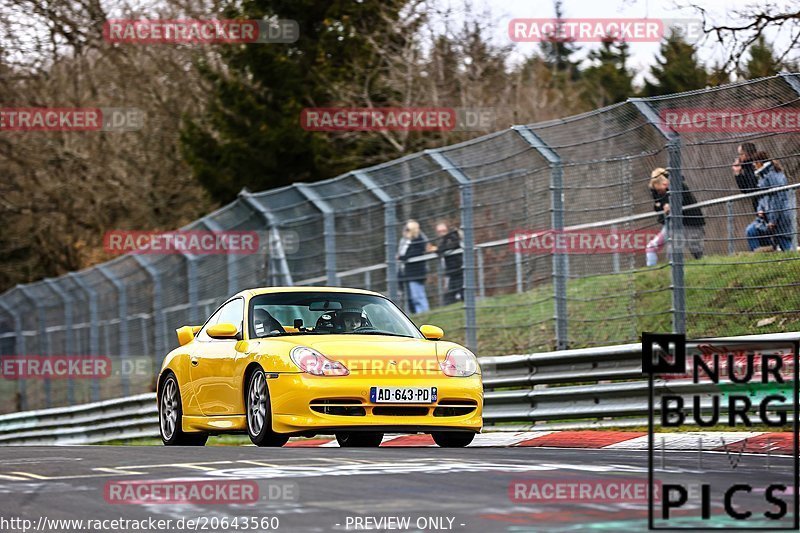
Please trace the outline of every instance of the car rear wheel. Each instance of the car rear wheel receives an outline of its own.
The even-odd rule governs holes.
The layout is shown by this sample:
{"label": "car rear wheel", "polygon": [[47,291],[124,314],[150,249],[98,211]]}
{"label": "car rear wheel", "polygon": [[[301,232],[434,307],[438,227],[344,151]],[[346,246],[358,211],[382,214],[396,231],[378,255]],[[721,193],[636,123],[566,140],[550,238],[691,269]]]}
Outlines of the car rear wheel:
{"label": "car rear wheel", "polygon": [[160,388],[158,401],[160,434],[163,444],[170,446],[204,446],[209,436],[204,433],[189,433],[183,432],[181,427],[182,413],[182,407],[179,389],[175,375],[169,374]]}
{"label": "car rear wheel", "polygon": [[439,447],[450,448],[464,447],[470,444],[473,440],[476,433],[459,431],[457,432],[433,432],[432,435],[434,441]]}
{"label": "car rear wheel", "polygon": [[341,447],[377,447],[381,444],[384,434],[377,432],[342,432],[340,433],[336,433],[336,439],[340,446]]}
{"label": "car rear wheel", "polygon": [[266,378],[262,369],[258,368],[250,376],[247,389],[246,414],[248,434],[251,440],[256,446],[265,447],[281,447],[289,440],[289,436],[276,433],[271,430],[271,407],[268,388],[266,384]]}

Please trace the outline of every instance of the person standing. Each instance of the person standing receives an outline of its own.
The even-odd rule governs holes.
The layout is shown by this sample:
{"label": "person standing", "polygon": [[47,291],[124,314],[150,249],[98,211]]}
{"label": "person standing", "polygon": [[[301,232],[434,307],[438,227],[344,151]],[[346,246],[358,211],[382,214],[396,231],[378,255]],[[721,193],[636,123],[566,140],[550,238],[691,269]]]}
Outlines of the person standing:
{"label": "person standing", "polygon": [[463,252],[461,231],[456,228],[451,229],[445,221],[440,221],[436,227],[436,231],[438,238],[436,245],[429,245],[429,251],[437,253],[444,261],[447,287],[444,297],[444,304],[447,305],[463,300]]}
{"label": "person standing", "polygon": [[[754,192],[758,190],[758,178],[755,173],[754,161],[757,154],[757,150],[754,143],[747,142],[741,144],[738,148],[738,155],[732,167],[737,185],[743,194]],[[757,211],[758,203],[758,197],[752,197],[751,200],[754,211]]]}
{"label": "person standing", "polygon": [[[789,191],[777,191],[759,196],[756,211],[756,219],[747,227],[746,232],[749,247],[752,252],[760,247],[768,246],[783,251],[792,251],[792,234],[791,219],[789,211]],[[756,169],[755,174],[758,178],[758,190],[763,191],[787,185],[788,181],[779,162],[774,160],[769,160],[767,153],[759,152],[754,162]]]}
{"label": "person standing", "polygon": [[409,261],[425,254],[427,239],[422,233],[418,222],[414,220],[408,220],[403,231],[403,235],[398,251],[398,258],[402,263],[402,271],[400,279],[407,291],[410,313],[419,313],[429,311],[429,306],[425,286],[427,274],[427,269],[425,261]]}
{"label": "person standing", "polygon": [[[657,168],[652,171],[649,185],[654,201],[654,210],[658,213],[658,222],[663,226],[661,230],[646,246],[646,266],[656,266],[658,259],[658,252],[666,241],[668,236],[667,217],[670,213],[669,196],[669,187],[670,183],[669,172],[664,168]],[[696,260],[702,258],[704,254],[705,221],[700,208],[683,209],[682,217],[684,239],[692,255]],[[688,206],[698,202],[692,193],[687,187],[685,181],[682,181],[682,206]]]}

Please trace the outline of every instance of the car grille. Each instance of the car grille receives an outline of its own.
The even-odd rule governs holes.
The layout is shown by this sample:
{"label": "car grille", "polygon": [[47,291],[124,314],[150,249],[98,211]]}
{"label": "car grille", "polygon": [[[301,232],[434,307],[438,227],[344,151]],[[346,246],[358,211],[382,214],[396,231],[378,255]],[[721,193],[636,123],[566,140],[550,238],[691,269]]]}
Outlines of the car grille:
{"label": "car grille", "polygon": [[420,416],[449,417],[462,416],[472,413],[477,409],[477,403],[470,399],[441,399],[437,405],[426,406],[412,405],[364,405],[361,400],[349,398],[324,398],[312,400],[309,405],[311,410],[323,414],[337,416],[365,416],[369,415],[382,416]]}

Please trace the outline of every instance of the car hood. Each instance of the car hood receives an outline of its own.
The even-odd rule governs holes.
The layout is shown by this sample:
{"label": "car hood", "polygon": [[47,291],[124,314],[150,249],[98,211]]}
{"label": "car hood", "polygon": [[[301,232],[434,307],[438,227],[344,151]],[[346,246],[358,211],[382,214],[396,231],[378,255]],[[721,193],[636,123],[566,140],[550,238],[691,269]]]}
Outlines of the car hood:
{"label": "car hood", "polygon": [[353,374],[393,371],[393,365],[423,373],[440,373],[436,351],[443,355],[453,344],[448,342],[390,336],[349,334],[343,335],[333,334],[329,335],[307,335],[275,338],[268,341],[260,341],[261,346],[259,350],[265,353],[274,352],[278,345],[287,352],[296,346],[305,346],[316,350],[328,358],[344,363]]}

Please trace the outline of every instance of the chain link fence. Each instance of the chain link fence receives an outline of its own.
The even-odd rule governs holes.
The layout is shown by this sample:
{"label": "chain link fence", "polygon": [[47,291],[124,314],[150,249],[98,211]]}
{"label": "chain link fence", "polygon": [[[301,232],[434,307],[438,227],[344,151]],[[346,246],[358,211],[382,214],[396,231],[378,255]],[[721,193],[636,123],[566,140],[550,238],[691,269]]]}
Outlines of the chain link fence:
{"label": "chain link fence", "polygon": [[[482,356],[617,344],[638,340],[642,331],[677,331],[693,337],[788,331],[800,329],[800,256],[797,251],[796,189],[800,172],[800,74],[783,75],[659,98],[635,99],[578,116],[512,128],[460,144],[415,154],[321,182],[262,192],[242,191],[236,201],[181,229],[259,232],[259,253],[208,255],[126,255],[83,271],[14,288],[0,296],[0,356],[105,356],[112,369],[93,379],[1,379],[0,412],[82,403],[152,390],[162,356],[178,345],[174,330],[183,325],[200,323],[230,295],[252,286],[331,285],[371,289],[386,294],[408,310],[411,272],[423,281],[430,309],[411,314],[415,322],[442,325],[447,338],[464,343]],[[668,228],[655,265],[648,266],[644,251],[532,249],[520,245],[518,235],[549,231],[659,234],[662,227],[648,183],[657,167],[668,170],[670,214],[662,220]],[[783,169],[788,181],[767,195],[740,187],[732,167],[741,146],[751,151],[750,144]],[[748,240],[761,198],[781,198],[777,227]],[[437,246],[410,258],[404,230],[409,219],[418,221],[424,243]],[[726,128],[711,120],[710,109],[738,118],[779,117],[770,124],[744,119]],[[705,223],[697,240],[696,216],[682,213],[687,201],[700,209]],[[669,122],[674,115],[685,118],[682,124]],[[781,251],[765,251],[775,242]]]}

